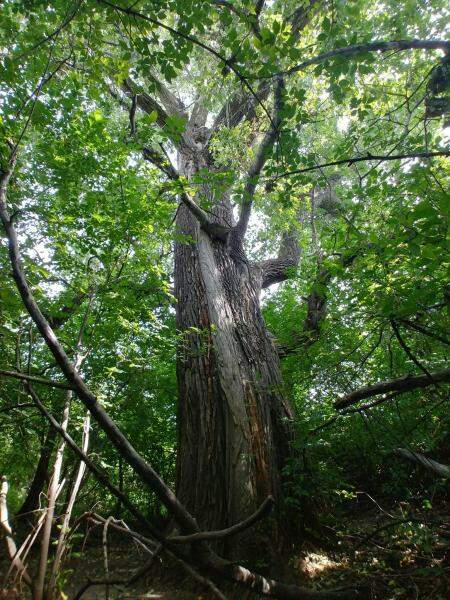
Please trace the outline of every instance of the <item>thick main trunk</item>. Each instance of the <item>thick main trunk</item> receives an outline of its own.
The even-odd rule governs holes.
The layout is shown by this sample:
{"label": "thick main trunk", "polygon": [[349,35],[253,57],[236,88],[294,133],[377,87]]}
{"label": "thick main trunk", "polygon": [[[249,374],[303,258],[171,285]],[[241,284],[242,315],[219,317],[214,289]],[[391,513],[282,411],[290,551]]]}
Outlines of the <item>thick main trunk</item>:
{"label": "thick main trunk", "polygon": [[[280,500],[281,470],[289,452],[291,409],[283,397],[278,355],[265,327],[259,306],[260,274],[251,271],[242,253],[231,252],[227,244],[209,239],[185,207],[180,207],[177,220],[178,232],[190,238],[175,245],[175,292],[177,299],[177,322],[182,338],[179,349],[177,370],[179,391],[178,428],[179,448],[177,472],[177,495],[205,529],[220,529],[245,518],[270,494]],[[213,208],[217,219],[232,219],[226,200]]]}

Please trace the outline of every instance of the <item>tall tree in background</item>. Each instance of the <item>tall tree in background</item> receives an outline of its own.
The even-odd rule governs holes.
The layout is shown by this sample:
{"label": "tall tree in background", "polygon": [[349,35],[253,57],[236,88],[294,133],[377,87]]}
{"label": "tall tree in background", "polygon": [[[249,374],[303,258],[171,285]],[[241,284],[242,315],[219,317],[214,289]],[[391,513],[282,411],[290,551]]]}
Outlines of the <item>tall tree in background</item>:
{"label": "tall tree in background", "polygon": [[[327,283],[367,247],[363,233],[353,241],[351,202],[343,207],[332,198],[320,208],[314,190],[331,185],[327,177],[301,178],[302,173],[323,173],[317,163],[338,167],[333,183],[358,180],[365,194],[360,173],[349,166],[361,162],[423,158],[445,153],[429,132],[417,136],[412,126],[421,102],[409,101],[414,85],[408,80],[411,63],[398,61],[383,74],[376,52],[420,52],[419,79],[432,68],[448,68],[442,50],[448,51],[448,43],[438,40],[424,1],[420,18],[411,14],[411,3],[405,3],[404,23],[390,17],[391,5],[372,12],[372,3],[270,2],[112,2],[100,0],[76,3],[5,2],[6,33],[26,31],[19,48],[4,51],[9,99],[4,113],[5,135],[15,142],[36,143],[51,169],[59,169],[57,150],[53,157],[49,135],[69,151],[71,142],[87,123],[103,123],[107,117],[127,143],[116,146],[130,150],[129,171],[142,157],[159,171],[148,184],[177,198],[174,232],[173,282],[179,343],[177,352],[178,424],[177,495],[205,529],[220,529],[245,518],[269,495],[282,500],[282,471],[291,456],[293,411],[283,389],[278,350],[266,328],[260,306],[261,291],[296,275],[301,252],[300,236],[311,236],[315,268],[306,302],[308,311],[301,337],[305,347],[316,337],[325,313]],[[380,120],[384,139],[367,117],[381,105],[388,114],[392,106],[383,99],[386,78],[394,97],[396,77],[408,86],[402,122]],[[326,227],[325,211],[341,215],[343,224],[329,257],[338,258],[325,264],[315,228]],[[271,222],[268,228],[274,255],[259,256],[257,237],[249,227],[255,202]],[[334,125],[341,106],[351,106],[352,130],[342,123],[343,133],[320,124],[320,105],[333,101],[331,112]],[[98,132],[85,144],[99,154],[103,143]],[[441,96],[442,88],[422,83],[428,99]],[[127,212],[126,195],[120,186],[117,210]],[[113,169],[105,166],[104,179],[119,186]],[[16,74],[14,65],[23,52],[27,57],[24,69]],[[30,91],[30,71],[40,74],[36,88]],[[41,29],[49,15],[54,26],[43,36]],[[46,139],[48,148],[33,138],[31,131]],[[114,165],[114,144],[105,149]],[[171,227],[167,213],[158,226]],[[57,119],[50,134],[44,130],[53,119]],[[22,112],[29,117],[18,121],[14,117]],[[101,221],[101,207],[92,217]],[[77,190],[69,189],[76,204]],[[38,51],[36,63],[28,57]],[[123,111],[129,121],[126,132]]]}

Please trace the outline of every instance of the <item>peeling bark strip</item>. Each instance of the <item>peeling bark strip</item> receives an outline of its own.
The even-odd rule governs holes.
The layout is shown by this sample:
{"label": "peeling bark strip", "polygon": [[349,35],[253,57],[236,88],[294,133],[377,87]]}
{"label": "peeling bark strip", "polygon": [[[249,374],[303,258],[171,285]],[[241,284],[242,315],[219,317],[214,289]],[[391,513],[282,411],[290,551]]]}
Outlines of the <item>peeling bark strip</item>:
{"label": "peeling bark strip", "polygon": [[408,375],[400,378],[377,383],[369,386],[362,387],[345,396],[334,404],[334,408],[338,409],[342,409],[352,405],[363,399],[390,392],[398,392],[402,393],[427,387],[431,385],[450,382],[450,369],[446,369],[441,371],[432,373],[428,375],[412,376]]}

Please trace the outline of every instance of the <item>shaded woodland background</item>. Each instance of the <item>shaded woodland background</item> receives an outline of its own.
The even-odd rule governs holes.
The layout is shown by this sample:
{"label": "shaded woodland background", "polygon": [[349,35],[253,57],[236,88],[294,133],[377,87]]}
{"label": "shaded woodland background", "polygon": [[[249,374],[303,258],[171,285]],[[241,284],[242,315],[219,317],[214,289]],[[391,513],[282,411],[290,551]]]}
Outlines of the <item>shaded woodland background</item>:
{"label": "shaded woodland background", "polygon": [[[11,230],[17,231],[22,266],[28,288],[65,353],[102,407],[137,451],[171,489],[177,489],[177,455],[180,462],[180,355],[197,348],[191,362],[213,353],[217,324],[179,328],[181,299],[174,286],[175,248],[195,248],[200,235],[209,235],[216,249],[223,243],[217,198],[228,189],[233,231],[248,204],[252,212],[241,247],[228,252],[240,277],[252,279],[253,267],[273,258],[291,260],[261,292],[261,312],[280,361],[282,395],[293,407],[291,450],[279,473],[281,494],[273,510],[246,533],[259,549],[243,559],[243,567],[307,588],[302,591],[272,590],[275,597],[313,598],[312,588],[331,598],[445,599],[448,595],[448,482],[450,458],[448,372],[448,140],[449,74],[448,9],[442,1],[364,2],[193,2],[189,0],[128,2],[6,1],[0,6],[0,144],[4,235],[0,245],[0,472],[2,483],[1,597],[27,597],[27,577],[21,564],[10,570],[11,541],[31,546],[26,563],[35,600],[74,597],[93,580],[111,582],[89,588],[83,597],[136,597],[151,590],[165,598],[256,597],[256,593],[236,588],[237,571],[227,575],[203,563],[193,543],[180,563],[142,524],[133,509],[165,536],[195,533],[179,522],[156,488],[146,484],[79,400],[81,388],[71,381],[17,288]],[[117,492],[105,487],[65,444],[38,404],[59,422]],[[183,170],[183,144],[188,136],[207,149],[210,165]],[[148,539],[131,543],[115,521],[122,521]],[[195,222],[195,235],[180,229],[182,210]],[[230,546],[213,541],[214,551],[236,559]],[[365,393],[358,390],[394,379],[401,382]],[[362,46],[342,56],[334,49]],[[276,82],[284,83],[278,106]]]}

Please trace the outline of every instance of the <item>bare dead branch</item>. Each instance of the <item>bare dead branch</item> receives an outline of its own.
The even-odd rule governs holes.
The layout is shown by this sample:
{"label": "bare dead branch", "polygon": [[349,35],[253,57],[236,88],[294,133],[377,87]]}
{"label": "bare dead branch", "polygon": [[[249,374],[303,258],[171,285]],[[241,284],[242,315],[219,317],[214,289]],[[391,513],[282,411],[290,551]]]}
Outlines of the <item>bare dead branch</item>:
{"label": "bare dead branch", "polygon": [[73,598],[73,600],[80,600],[84,594],[90,587],[99,586],[123,585],[127,583],[127,580],[119,579],[99,579],[97,580],[88,580],[78,591]]}
{"label": "bare dead branch", "polygon": [[[86,467],[85,461],[80,461],[75,480],[72,487],[67,505],[60,528],[55,556],[53,561],[50,578],[48,585],[48,591],[54,592],[56,581],[63,555],[66,550],[67,545],[66,541],[69,530],[69,525],[76,499],[81,486]],[[90,424],[90,414],[88,411],[83,421],[82,452],[87,454],[89,444]]]}
{"label": "bare dead branch", "polygon": [[[109,578],[109,567],[108,554],[107,535],[108,527],[113,517],[108,517],[105,522],[103,527],[102,542],[103,550],[104,566],[105,574],[108,581]],[[109,583],[107,583],[105,587],[105,600],[109,600]]]}
{"label": "bare dead branch", "polygon": [[148,528],[151,534],[157,536],[157,531],[153,529],[142,514],[133,505],[125,494],[110,482],[108,476],[82,451],[67,432],[63,430],[52,414],[48,411],[31,385],[27,384],[27,390],[39,410],[49,422],[51,426],[66,442],[69,448],[77,455],[79,459],[85,463],[88,469],[104,487],[106,487],[127,509],[138,521]]}
{"label": "bare dead branch", "polygon": [[222,530],[203,532],[185,536],[171,536],[168,540],[172,542],[181,543],[188,543],[203,540],[214,540],[227,538],[237,534],[251,527],[251,526],[269,515],[274,505],[274,500],[272,496],[268,496],[256,511],[249,517],[245,520],[230,527]]}
{"label": "bare dead branch", "polygon": [[160,544],[153,553],[148,561],[140,568],[127,580],[115,579],[98,579],[94,580],[90,579],[84,584],[74,596],[73,600],[80,600],[81,598],[88,589],[93,586],[112,585],[122,585],[126,588],[134,583],[144,575],[146,574],[162,551],[162,547]]}
{"label": "bare dead branch", "polygon": [[[158,546],[152,555],[151,562],[159,552],[162,549],[170,556],[179,562],[188,573],[201,583],[212,590],[214,594],[222,600],[225,598],[209,578],[204,577],[197,572],[197,570],[187,563],[186,560],[175,553],[171,552],[166,545],[164,546]],[[94,522],[102,524],[105,526],[108,522],[111,527],[116,530],[135,539],[144,544],[145,544],[151,541],[140,534],[126,527],[120,526],[114,519],[108,520],[96,514],[86,514],[87,517]]]}
{"label": "bare dead branch", "polygon": [[417,389],[423,388],[441,383],[446,383],[450,382],[450,369],[446,369],[437,372],[431,373],[431,378],[427,375],[413,376],[409,375],[396,379],[381,382],[368,386],[362,387],[346,395],[334,404],[335,409],[342,409],[352,405],[363,399],[390,392],[398,392],[403,393]]}
{"label": "bare dead branch", "polygon": [[[185,561],[181,561],[177,559],[187,573],[200,583],[211,590],[215,597],[219,598],[219,600],[227,600],[227,598],[209,578],[205,577],[199,573],[194,569]],[[177,557],[169,552],[175,559]]]}
{"label": "bare dead branch", "polygon": [[351,157],[307,167],[286,172],[276,176],[269,178],[272,181],[278,180],[287,177],[313,171],[322,169],[328,167],[345,164],[349,166],[359,162],[375,160],[380,161],[405,160],[415,158],[429,158],[441,156],[450,156],[450,151],[446,151],[408,153],[395,155],[377,155],[367,154],[366,156],[356,157]]}
{"label": "bare dead branch", "polygon": [[[60,481],[61,477],[63,458],[66,445],[64,438],[61,438],[57,447],[54,461],[52,474],[47,495],[47,504],[40,543],[40,549],[37,574],[36,575],[34,600],[42,600],[47,591],[45,582],[48,565],[48,560],[56,503],[59,492],[64,480]],[[64,406],[60,426],[63,431],[67,431],[70,415],[70,408],[72,396],[72,391],[68,390],[65,394]]]}

